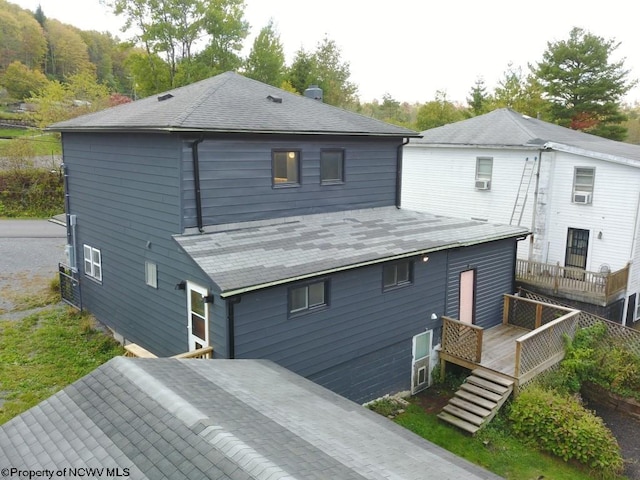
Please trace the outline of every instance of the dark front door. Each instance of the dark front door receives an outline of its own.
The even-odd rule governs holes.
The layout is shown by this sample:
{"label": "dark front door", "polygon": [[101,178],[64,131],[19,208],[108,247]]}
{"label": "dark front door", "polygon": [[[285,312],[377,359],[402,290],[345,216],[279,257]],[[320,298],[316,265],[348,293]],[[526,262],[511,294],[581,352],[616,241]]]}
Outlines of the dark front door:
{"label": "dark front door", "polygon": [[565,266],[579,268],[586,270],[589,235],[589,230],[569,228],[568,231],[566,252],[565,261]]}

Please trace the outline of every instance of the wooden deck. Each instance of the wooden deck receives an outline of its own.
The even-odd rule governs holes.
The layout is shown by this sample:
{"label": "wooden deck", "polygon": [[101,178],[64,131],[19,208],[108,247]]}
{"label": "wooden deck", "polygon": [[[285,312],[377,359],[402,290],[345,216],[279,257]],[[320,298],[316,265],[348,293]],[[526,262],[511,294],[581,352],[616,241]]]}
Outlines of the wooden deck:
{"label": "wooden deck", "polygon": [[483,355],[479,366],[492,371],[498,372],[511,377],[514,377],[514,361],[516,353],[516,339],[530,332],[530,330],[512,325],[504,325],[502,324],[485,330],[483,336],[482,349]]}

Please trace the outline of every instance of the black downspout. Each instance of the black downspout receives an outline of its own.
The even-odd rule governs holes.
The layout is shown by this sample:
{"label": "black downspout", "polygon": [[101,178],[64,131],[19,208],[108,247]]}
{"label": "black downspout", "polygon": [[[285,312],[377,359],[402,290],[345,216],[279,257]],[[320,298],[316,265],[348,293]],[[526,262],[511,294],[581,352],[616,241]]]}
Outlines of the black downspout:
{"label": "black downspout", "polygon": [[401,198],[402,176],[402,148],[409,143],[410,139],[408,137],[402,144],[397,147],[397,154],[396,177],[396,194],[395,205],[398,210],[400,208]]}
{"label": "black downspout", "polygon": [[197,227],[200,233],[204,232],[203,224],[200,179],[199,164],[198,145],[205,139],[201,137],[201,138],[193,142],[192,147],[192,155],[194,175],[194,179],[195,197],[196,205]]}
{"label": "black downspout", "polygon": [[227,309],[228,313],[227,320],[228,351],[228,359],[235,359],[235,311],[234,306],[241,302],[241,297],[233,297],[227,300]]}

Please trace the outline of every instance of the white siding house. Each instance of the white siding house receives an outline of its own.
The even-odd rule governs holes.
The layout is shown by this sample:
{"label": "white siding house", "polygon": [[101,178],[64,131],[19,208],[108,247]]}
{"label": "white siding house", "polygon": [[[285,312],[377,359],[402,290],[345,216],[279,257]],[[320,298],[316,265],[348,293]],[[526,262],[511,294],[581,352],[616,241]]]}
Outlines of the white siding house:
{"label": "white siding house", "polygon": [[[421,139],[412,139],[404,149],[403,158],[401,205],[405,208],[426,211],[434,214],[524,226],[533,232],[528,241],[519,243],[518,257],[530,272],[535,264],[549,265],[544,272],[547,276],[576,277],[576,271],[552,266],[580,268],[594,275],[580,276],[584,282],[563,292],[561,287],[552,291],[555,296],[605,307],[597,312],[627,323],[639,320],[636,297],[640,290],[640,146],[600,138],[528,117],[509,109],[499,109],[488,114],[423,132]],[[587,294],[587,277],[597,284],[608,283],[619,270],[624,275],[623,286],[613,295],[596,299]],[[604,285],[601,292],[611,291]]]}

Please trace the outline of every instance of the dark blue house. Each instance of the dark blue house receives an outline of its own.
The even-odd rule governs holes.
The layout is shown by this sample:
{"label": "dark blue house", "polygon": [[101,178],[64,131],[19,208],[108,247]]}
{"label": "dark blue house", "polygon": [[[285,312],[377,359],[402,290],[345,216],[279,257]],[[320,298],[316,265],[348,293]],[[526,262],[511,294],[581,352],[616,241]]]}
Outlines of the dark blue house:
{"label": "dark blue house", "polygon": [[501,322],[502,294],[513,291],[516,242],[528,232],[520,228],[435,216],[399,208],[403,144],[417,133],[274,88],[233,73],[227,73],[159,95],[53,125],[51,129],[62,133],[67,202],[69,270],[80,282],[82,305],[127,342],[137,343],[160,357],[213,345],[215,358],[266,358],[356,401],[367,401],[386,393],[428,386],[433,347],[439,340],[442,314],[487,327]]}

